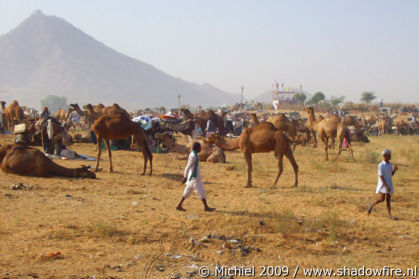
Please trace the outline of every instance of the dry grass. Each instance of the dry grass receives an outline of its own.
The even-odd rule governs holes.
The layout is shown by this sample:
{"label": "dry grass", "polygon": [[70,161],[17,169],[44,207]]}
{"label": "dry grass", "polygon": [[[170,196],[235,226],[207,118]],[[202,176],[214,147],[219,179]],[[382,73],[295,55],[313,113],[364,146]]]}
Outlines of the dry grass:
{"label": "dry grass", "polygon": [[[419,146],[418,137],[385,136],[371,139],[369,144],[354,144],[356,163],[348,159],[349,153],[345,151],[335,163],[324,161],[323,148],[297,147],[295,156],[300,168],[300,184],[298,188],[291,187],[294,178],[291,166],[286,159],[283,174],[277,188],[272,188],[277,169],[273,154],[255,154],[254,159],[254,188],[245,188],[245,162],[241,152],[227,152],[227,164],[202,163],[201,167],[210,205],[217,207],[217,213],[203,213],[201,202],[195,198],[185,201],[186,213],[174,210],[183,190],[181,180],[185,163],[171,154],[155,154],[155,171],[152,177],[138,175],[142,169],[141,153],[126,151],[113,152],[115,173],[100,172],[97,180],[25,177],[0,173],[0,273],[2,277],[19,278],[35,274],[42,278],[76,278],[94,275],[98,278],[113,276],[117,278],[167,278],[178,273],[187,278],[191,265],[227,264],[232,265],[288,265],[338,267],[345,265],[379,267],[384,264],[396,267],[410,267],[419,261],[418,226],[419,222],[417,202],[419,175],[418,170]],[[392,149],[394,162],[401,166],[394,179],[396,193],[393,198],[393,213],[401,220],[393,222],[385,218],[386,213],[384,204],[378,205],[369,218],[365,213],[366,206],[374,199],[379,153],[385,147]],[[77,144],[73,147],[77,152],[95,156],[94,145]],[[12,191],[9,186],[20,182],[35,186],[31,191]],[[61,251],[63,260],[40,260],[40,255]],[[75,167],[85,162],[75,161],[59,161],[66,166]],[[196,241],[207,235],[224,236],[203,242]],[[0,136],[0,143],[11,142],[11,136]],[[108,163],[106,153],[100,166],[106,170]],[[332,149],[331,156],[337,151]]]}

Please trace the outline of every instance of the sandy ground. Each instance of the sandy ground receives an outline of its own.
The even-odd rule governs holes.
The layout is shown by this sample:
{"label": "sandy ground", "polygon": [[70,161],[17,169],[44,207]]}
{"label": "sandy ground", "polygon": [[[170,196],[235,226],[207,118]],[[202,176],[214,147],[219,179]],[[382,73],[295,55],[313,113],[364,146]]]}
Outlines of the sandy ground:
{"label": "sandy ground", "polygon": [[[174,210],[185,186],[180,183],[186,162],[177,160],[174,154],[154,154],[154,176],[140,176],[143,162],[141,153],[130,151],[113,151],[115,173],[99,172],[97,180],[25,177],[0,173],[0,278],[93,278],[199,278],[196,267],[221,265],[236,266],[287,266],[292,270],[296,267],[377,267],[388,266],[406,268],[414,266],[419,260],[418,204],[419,160],[419,137],[397,136],[371,137],[371,144],[354,143],[356,162],[349,160],[349,152],[344,152],[336,162],[324,162],[323,148],[297,147],[295,156],[300,168],[300,185],[296,188],[291,186],[294,178],[291,165],[285,158],[284,172],[276,188],[272,188],[277,169],[273,153],[254,155],[254,188],[245,188],[245,161],[240,151],[228,152],[226,164],[201,163],[202,176],[207,190],[209,205],[217,208],[216,212],[206,214],[200,201],[194,197],[185,202],[186,213]],[[380,151],[386,147],[393,150],[393,161],[400,164],[400,169],[394,178],[393,215],[398,217],[399,221],[387,220],[385,204],[378,205],[370,217],[365,214],[368,204],[376,198],[377,166]],[[94,146],[89,144],[75,144],[71,148],[82,154],[96,156]],[[34,189],[13,191],[10,186],[17,183],[31,184]],[[66,167],[75,167],[87,163],[80,161],[56,161]],[[0,144],[11,142],[13,137],[1,135]],[[105,152],[101,165],[106,170],[109,163]],[[48,253],[61,252],[61,257],[52,258]],[[208,235],[215,237],[198,241]]]}

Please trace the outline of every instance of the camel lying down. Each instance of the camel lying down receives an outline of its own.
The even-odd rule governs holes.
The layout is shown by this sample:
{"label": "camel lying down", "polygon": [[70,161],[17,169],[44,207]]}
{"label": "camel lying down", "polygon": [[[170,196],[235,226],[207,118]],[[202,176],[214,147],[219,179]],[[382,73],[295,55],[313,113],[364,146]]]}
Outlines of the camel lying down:
{"label": "camel lying down", "polygon": [[66,168],[55,163],[44,155],[42,152],[37,149],[31,148],[21,142],[16,144],[9,144],[0,146],[0,167],[3,172],[24,175],[41,177],[56,176],[70,177],[91,178],[97,178],[94,172],[89,171],[87,167],[83,166],[80,168]]}

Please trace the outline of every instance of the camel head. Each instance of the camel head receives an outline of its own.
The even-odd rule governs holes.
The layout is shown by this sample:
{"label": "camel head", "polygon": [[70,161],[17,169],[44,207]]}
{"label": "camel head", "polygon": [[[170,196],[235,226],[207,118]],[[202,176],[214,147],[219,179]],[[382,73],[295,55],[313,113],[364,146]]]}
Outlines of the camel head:
{"label": "camel head", "polygon": [[3,109],[5,108],[6,102],[5,101],[1,101],[0,103]]}
{"label": "camel head", "polygon": [[83,109],[88,110],[93,110],[93,108],[92,103],[91,105],[90,103],[85,105],[84,104]]}
{"label": "camel head", "polygon": [[90,168],[82,164],[81,168],[76,169],[76,175],[77,177],[86,178],[94,179],[96,178],[96,174],[88,169]]}
{"label": "camel head", "polygon": [[310,113],[308,114],[314,113],[314,108],[310,106],[311,107],[304,107],[304,110],[308,113]]}
{"label": "camel head", "polygon": [[217,144],[219,142],[220,138],[221,137],[217,134],[211,134],[207,137],[209,138],[203,139],[205,143],[206,142],[212,144]]}

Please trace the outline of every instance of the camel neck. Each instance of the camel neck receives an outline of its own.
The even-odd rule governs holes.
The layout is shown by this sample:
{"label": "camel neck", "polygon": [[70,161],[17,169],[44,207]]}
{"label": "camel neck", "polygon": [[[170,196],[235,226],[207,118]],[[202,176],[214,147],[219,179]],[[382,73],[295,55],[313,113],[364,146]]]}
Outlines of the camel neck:
{"label": "camel neck", "polygon": [[239,144],[240,138],[236,138],[234,139],[229,140],[225,139],[222,139],[218,144],[218,145],[222,150],[227,151],[232,151],[236,150],[240,148]]}
{"label": "camel neck", "polygon": [[311,122],[315,122],[316,120],[315,116],[314,111],[310,111],[309,118],[309,119]]}

